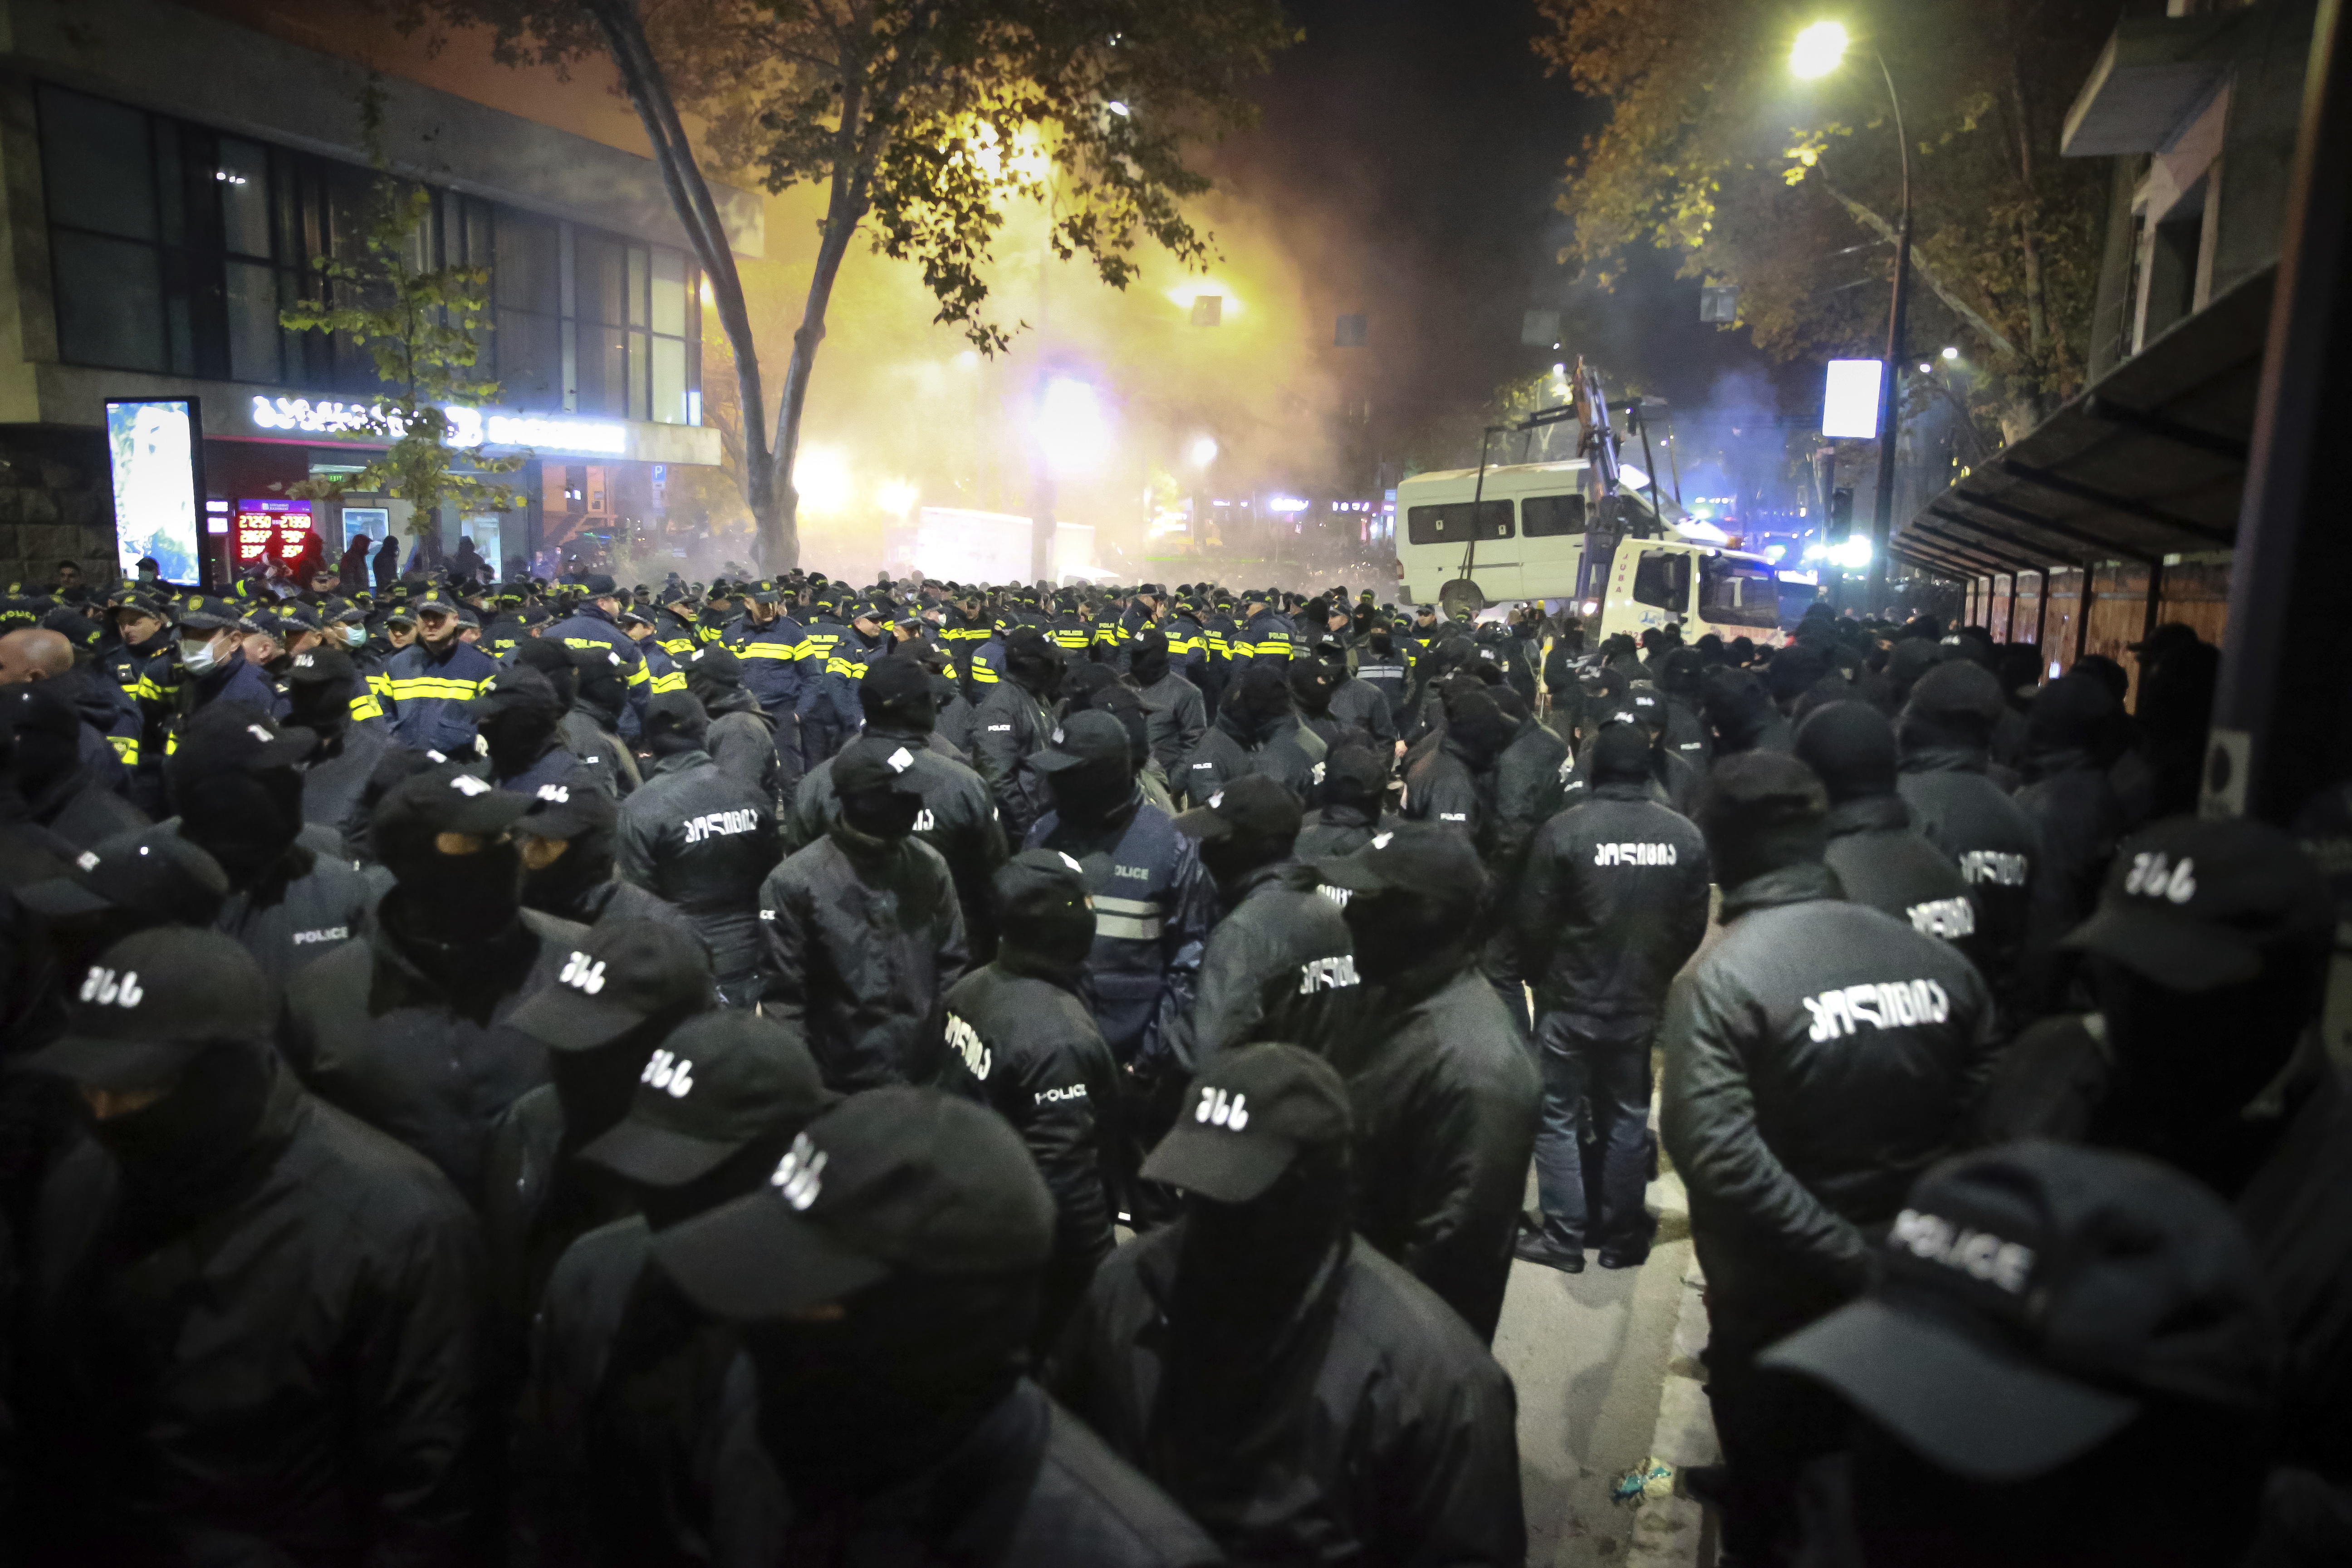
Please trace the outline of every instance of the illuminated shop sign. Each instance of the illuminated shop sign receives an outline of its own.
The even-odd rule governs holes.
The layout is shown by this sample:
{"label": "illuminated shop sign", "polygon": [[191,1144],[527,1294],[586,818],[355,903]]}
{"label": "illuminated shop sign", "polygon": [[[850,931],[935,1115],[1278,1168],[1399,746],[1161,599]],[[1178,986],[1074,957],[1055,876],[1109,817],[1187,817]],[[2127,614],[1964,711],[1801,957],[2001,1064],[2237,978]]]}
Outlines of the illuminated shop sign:
{"label": "illuminated shop sign", "polygon": [[236,504],[233,551],[235,563],[241,567],[266,558],[291,560],[299,554],[313,527],[312,503],[306,500],[238,500]]}
{"label": "illuminated shop sign", "polygon": [[[501,447],[616,457],[626,456],[630,444],[628,426],[622,422],[544,414],[528,414],[472,407],[444,406],[450,425],[448,444],[458,448]],[[250,418],[257,429],[307,435],[381,440],[404,431],[400,415],[379,405],[257,395],[251,399]]]}

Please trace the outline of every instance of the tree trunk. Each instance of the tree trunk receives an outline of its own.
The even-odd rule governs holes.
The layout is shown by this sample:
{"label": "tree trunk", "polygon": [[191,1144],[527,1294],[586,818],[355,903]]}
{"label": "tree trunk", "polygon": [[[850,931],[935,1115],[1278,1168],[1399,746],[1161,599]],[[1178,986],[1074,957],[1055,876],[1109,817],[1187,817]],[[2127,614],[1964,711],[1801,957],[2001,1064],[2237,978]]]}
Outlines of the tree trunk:
{"label": "tree trunk", "polygon": [[774,482],[767,440],[761,370],[741,282],[726,232],[632,0],[584,0],[603,32],[633,105],[637,110],[676,215],[695,249],[734,361],[738,380],[743,455],[741,485],[763,546],[775,516]]}

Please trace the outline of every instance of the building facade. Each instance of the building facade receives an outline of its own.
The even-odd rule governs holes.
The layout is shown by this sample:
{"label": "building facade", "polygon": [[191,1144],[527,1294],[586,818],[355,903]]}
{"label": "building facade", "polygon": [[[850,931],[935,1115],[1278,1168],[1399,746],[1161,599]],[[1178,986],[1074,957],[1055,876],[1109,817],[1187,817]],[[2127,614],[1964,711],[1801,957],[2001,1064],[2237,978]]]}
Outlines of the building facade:
{"label": "building facade", "polygon": [[[203,481],[216,570],[264,544],[265,500],[311,477],[355,473],[382,443],[352,426],[383,391],[371,350],[333,334],[283,330],[279,311],[317,289],[320,258],[356,259],[388,178],[372,168],[359,107],[370,82],[362,67],[164,0],[0,1],[0,581],[44,578],[67,558],[103,578],[117,565],[104,408],[109,399],[194,398],[201,406]],[[388,176],[428,195],[408,263],[488,268],[490,324],[475,374],[499,384],[490,406],[453,411],[453,441],[523,465],[499,477],[520,503],[500,513],[416,517],[404,501],[358,493],[311,506],[312,523],[331,554],[362,531],[455,552],[466,538],[494,566],[597,558],[625,529],[641,540],[667,529],[665,493],[690,469],[720,462],[720,437],[701,417],[701,279],[651,160],[411,81],[377,78]],[[761,250],[761,201],[753,193],[714,187],[734,251],[753,258]]]}

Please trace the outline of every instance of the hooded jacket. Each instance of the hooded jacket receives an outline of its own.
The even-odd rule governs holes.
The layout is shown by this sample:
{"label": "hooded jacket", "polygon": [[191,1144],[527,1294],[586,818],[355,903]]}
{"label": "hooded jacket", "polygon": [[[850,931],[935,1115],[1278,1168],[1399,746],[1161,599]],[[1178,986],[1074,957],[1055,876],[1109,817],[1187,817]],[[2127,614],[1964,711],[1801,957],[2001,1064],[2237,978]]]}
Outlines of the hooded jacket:
{"label": "hooded jacket", "polygon": [[1491,768],[1481,768],[1461,740],[1446,734],[1405,761],[1403,795],[1400,813],[1406,820],[1434,822],[1461,831],[1478,848],[1482,860],[1492,861],[1495,838],[1494,774]]}
{"label": "hooded jacket", "polygon": [[[923,801],[912,835],[942,856],[954,879],[974,958],[993,955],[995,921],[990,900],[992,879],[1010,855],[999,813],[985,782],[971,769],[943,755],[927,743],[931,736],[869,725],[867,736],[898,742],[910,759],[902,779]],[[830,759],[810,771],[798,790],[782,830],[788,855],[819,840],[839,816],[839,799],[833,787]]]}
{"label": "hooded jacket", "polygon": [[1752,878],[1726,893],[1721,940],[1673,985],[1659,1039],[1666,1057],[1660,1121],[1664,1144],[1689,1187],[1695,1237],[1717,1310],[1777,1319],[1823,1311],[1859,1290],[1869,1276],[1871,1236],[1893,1220],[1916,1177],[1956,1147],[1992,1068],[1998,1041],[1989,993],[1973,966],[1952,948],[1876,910],[1842,900],[1834,876],[1820,863],[1798,863]]}
{"label": "hooded jacket", "polygon": [[1295,856],[1304,862],[1354,853],[1381,830],[1385,820],[1374,807],[1327,802],[1317,816],[1309,817],[1302,826],[1294,847]]}
{"label": "hooded jacket", "polygon": [[583,600],[563,619],[544,628],[540,636],[570,649],[593,652],[601,649],[610,653],[625,690],[625,710],[612,716],[625,736],[633,735],[641,721],[652,679],[641,648],[594,600]]}
{"label": "hooded jacket", "polygon": [[[244,1169],[224,1205],[160,1243],[135,1242],[124,1255],[121,1166],[96,1141],[82,1141],[48,1178],[27,1247],[26,1415],[45,1436],[23,1451],[30,1480],[20,1500],[36,1516],[16,1542],[41,1542],[66,1561],[96,1562],[155,1561],[438,1563],[463,1558],[477,1505],[473,1458],[480,1258],[476,1223],[446,1179],[415,1153],[310,1095],[270,1058],[268,1086]],[[148,1372],[136,1417],[99,1392],[132,1366]],[[110,1417],[140,1420],[136,1432],[110,1425]]]}
{"label": "hooded jacket", "polygon": [[778,865],[758,889],[758,918],[767,957],[763,1013],[801,1029],[828,1087],[845,1092],[894,1083],[929,1081],[937,1075],[940,999],[968,968],[969,951],[953,878],[942,856],[915,837],[877,839],[836,820],[824,835]]}
{"label": "hooded jacket", "polygon": [[1034,693],[1013,678],[989,684],[974,715],[971,747],[974,768],[991,789],[1008,842],[1021,842],[1038,818],[1052,809],[1052,797],[1045,776],[1027,765],[1029,759],[1045,748],[1053,727],[1047,708]]}
{"label": "hooded jacket", "polygon": [[[1512,1384],[1477,1339],[1425,1284],[1358,1238],[1340,1252],[1332,1323],[1304,1391],[1311,1409],[1298,1426],[1305,1439],[1285,1466],[1265,1472],[1223,1542],[1237,1561],[1366,1564],[1517,1564],[1527,1553]],[[1055,1392],[1127,1459],[1144,1462],[1166,1372],[1166,1317],[1188,1222],[1181,1221],[1129,1243],[1104,1264],[1054,1360],[1049,1378]]]}
{"label": "hooded jacket", "polygon": [[1517,893],[1516,930],[1539,1014],[1559,1012],[1581,1019],[1657,1019],[1674,978],[1706,933],[1712,871],[1704,837],[1687,818],[1654,800],[1644,784],[1611,782],[1593,789],[1575,810],[1559,814],[1540,828],[1529,848]]}
{"label": "hooded jacket", "polygon": [[251,888],[232,889],[215,922],[215,928],[236,940],[255,958],[273,984],[282,984],[293,972],[344,942],[366,934],[380,889],[349,860],[322,856],[299,843],[290,846]]}
{"label": "hooded jacket", "polygon": [[1143,654],[1132,656],[1149,720],[1150,755],[1171,778],[1186,756],[1197,747],[1208,730],[1204,694],[1189,679],[1167,668],[1147,684],[1141,680],[1146,662]]}
{"label": "hooded jacket", "polygon": [[1048,813],[1034,826],[1023,847],[1053,848],[1080,862],[1096,910],[1096,938],[1086,965],[1084,993],[1116,1060],[1141,1071],[1158,1070],[1166,1061],[1171,1026],[1192,1003],[1215,907],[1214,887],[1192,840],[1176,831],[1171,815],[1138,795],[1103,825],[1064,824],[1058,813]]}
{"label": "hooded jacket", "polygon": [[1911,827],[1911,807],[1899,794],[1856,797],[1831,807],[1826,820],[1831,838],[1823,858],[1849,900],[1874,908],[1905,921],[1922,933],[1951,942],[1974,962],[1979,962],[1977,901],[1969,886],[1948,857]]}
{"label": "hooded jacket", "polygon": [[1208,935],[1193,1004],[1170,1031],[1169,1050],[1175,1066],[1189,1077],[1222,1051],[1261,1041],[1293,1041],[1315,1037],[1318,1031],[1312,1019],[1318,998],[1327,992],[1358,985],[1352,940],[1338,904],[1321,894],[1316,871],[1295,858],[1285,858],[1247,872],[1226,896],[1227,910]]}
{"label": "hooded jacket", "polygon": [[661,758],[641,787],[621,804],[615,843],[617,875],[674,904],[694,921],[712,952],[716,973],[722,984],[745,982],[760,969],[763,954],[759,925],[761,880],[776,864],[781,848],[772,800],[718,768],[707,751],[687,751]]}
{"label": "hooded jacket", "polygon": [[[380,921],[365,938],[342,943],[289,976],[279,1035],[280,1052],[319,1096],[412,1147],[437,1165],[469,1202],[476,1199],[488,1131],[510,1103],[549,1079],[544,1047],[503,1022],[521,1001],[555,982],[559,970],[585,938],[586,928],[524,909],[515,922],[491,940],[427,955],[427,967],[386,921]],[[460,963],[469,970],[478,993],[493,997],[485,1016],[463,1012],[437,977]]]}
{"label": "hooded jacket", "polygon": [[1315,800],[1328,745],[1289,711],[1257,718],[1241,712],[1229,696],[1202,737],[1170,780],[1171,793],[1199,805],[1235,779],[1253,773],[1273,777],[1305,802]]}
{"label": "hooded jacket", "polygon": [[944,994],[941,1084],[990,1105],[1021,1134],[1055,1200],[1057,1216],[1054,1250],[1044,1287],[1044,1342],[1048,1343],[1114,1245],[1109,1192],[1121,1133],[1119,1070],[1079,992],[1076,973],[1055,973],[1044,960],[1010,949],[996,961],[961,978]]}
{"label": "hooded jacket", "polygon": [[1329,1029],[1317,1046],[1347,1081],[1352,1108],[1356,1231],[1454,1307],[1482,1342],[1491,1342],[1502,1305],[1538,1117],[1542,1086],[1515,1024],[1465,949],[1409,973],[1373,979],[1348,1002],[1353,1023]]}
{"label": "hooded jacket", "polygon": [[746,689],[710,689],[698,693],[710,720],[704,747],[720,771],[782,805],[784,802],[785,760],[782,752],[777,720]]}
{"label": "hooded jacket", "polygon": [[1903,751],[1897,788],[1919,833],[1957,864],[1975,900],[1980,957],[1998,998],[2014,1009],[2025,983],[2026,945],[2042,887],[2042,845],[2033,818],[1986,774],[1990,759],[1982,746],[1952,732],[1916,710],[1906,710],[1898,724]]}

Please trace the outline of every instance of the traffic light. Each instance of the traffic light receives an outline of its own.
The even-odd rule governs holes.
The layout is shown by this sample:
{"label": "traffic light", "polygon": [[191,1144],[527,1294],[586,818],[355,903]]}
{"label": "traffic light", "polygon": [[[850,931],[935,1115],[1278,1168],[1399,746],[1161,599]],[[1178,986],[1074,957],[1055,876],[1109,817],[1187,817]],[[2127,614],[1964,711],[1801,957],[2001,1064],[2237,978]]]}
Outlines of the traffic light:
{"label": "traffic light", "polygon": [[1853,492],[1849,489],[1840,488],[1830,491],[1824,542],[1832,545],[1843,543],[1852,533]]}

